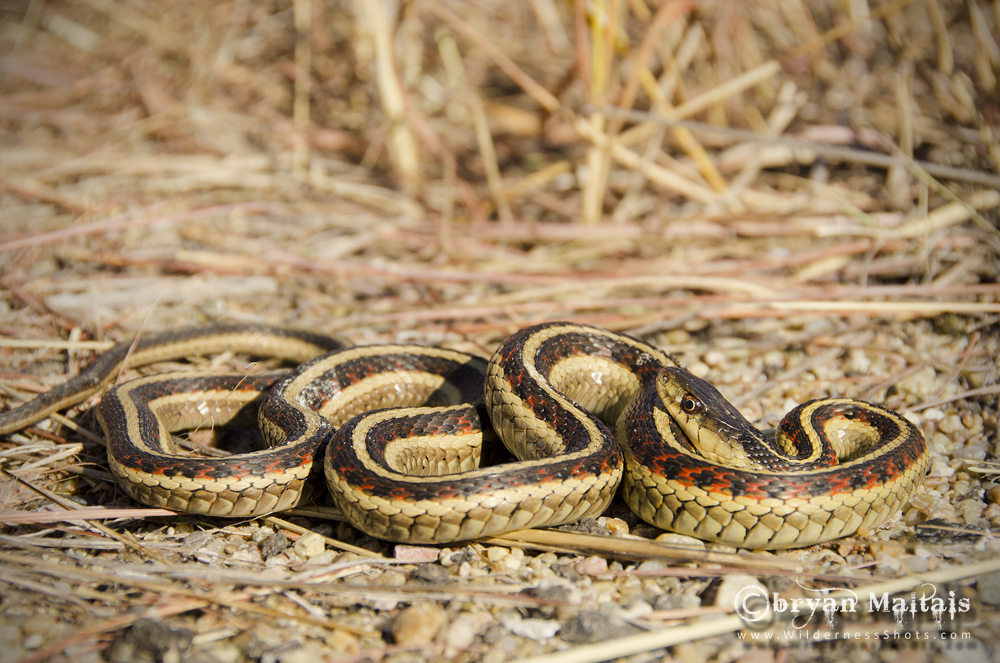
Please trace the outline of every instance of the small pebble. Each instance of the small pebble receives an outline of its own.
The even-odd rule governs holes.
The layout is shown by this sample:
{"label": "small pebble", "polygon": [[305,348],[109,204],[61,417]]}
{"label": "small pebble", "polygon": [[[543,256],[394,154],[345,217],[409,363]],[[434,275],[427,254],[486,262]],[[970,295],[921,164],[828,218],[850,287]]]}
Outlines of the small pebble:
{"label": "small pebble", "polygon": [[707,363],[700,361],[690,362],[688,366],[688,370],[697,377],[704,379],[707,377],[711,369]]}
{"label": "small pebble", "polygon": [[624,620],[635,620],[644,618],[653,611],[652,606],[647,602],[641,599],[633,599],[623,606],[619,607],[618,603],[610,603],[602,606],[601,611],[613,617],[617,617]]}
{"label": "small pebble", "polygon": [[776,649],[768,647],[756,647],[751,649],[737,659],[734,663],[774,663],[775,657]]}
{"label": "small pebble", "polygon": [[597,520],[607,531],[610,536],[615,537],[621,537],[629,534],[629,526],[622,518],[602,517]]}
{"label": "small pebble", "polygon": [[524,562],[524,551],[518,548],[510,549],[510,553],[502,558],[501,565],[505,571],[510,572],[518,571],[522,566]]}
{"label": "small pebble", "polygon": [[704,354],[703,360],[708,366],[713,367],[719,366],[726,362],[726,356],[721,350],[712,350]]}
{"label": "small pebble", "polygon": [[831,319],[821,318],[813,318],[803,326],[803,333],[808,336],[821,336],[833,334],[835,331],[835,325]]}
{"label": "small pebble", "polygon": [[261,526],[252,530],[251,539],[255,544],[260,544],[274,534],[274,530],[268,526]]}
{"label": "small pebble", "polygon": [[160,620],[148,618],[140,618],[130,627],[120,632],[105,652],[106,659],[111,663],[133,663],[141,661],[185,661],[185,653],[189,650],[195,634],[191,629],[171,626]]}
{"label": "small pebble", "polygon": [[466,648],[473,644],[477,636],[487,628],[493,621],[489,614],[482,612],[460,614],[446,629],[443,638],[446,645],[460,649]]}
{"label": "small pebble", "polygon": [[347,653],[354,653],[360,650],[357,636],[340,630],[335,629],[323,638],[327,645],[337,652],[342,654]]}
{"label": "small pebble", "polygon": [[920,413],[922,417],[925,421],[939,421],[944,418],[945,414],[943,411],[937,408],[927,408]]}
{"label": "small pebble", "polygon": [[299,537],[293,546],[293,551],[302,559],[307,560],[319,554],[325,550],[325,542],[322,536],[313,532],[307,532]]}
{"label": "small pebble", "polygon": [[691,336],[686,330],[678,328],[670,330],[665,333],[665,340],[667,345],[682,345],[691,342]]}
{"label": "small pebble", "polygon": [[283,569],[289,565],[291,561],[286,553],[279,553],[267,558],[265,561],[265,569]]}
{"label": "small pebble", "polygon": [[432,641],[437,633],[447,621],[446,613],[436,602],[428,602],[417,603],[400,611],[393,620],[391,629],[394,639],[397,644],[410,646],[427,644]]}
{"label": "small pebble", "polygon": [[770,593],[759,581],[756,577],[747,574],[738,573],[727,575],[717,587],[714,605],[728,609],[736,608],[739,613],[743,608],[744,603],[749,610],[753,610],[757,607],[748,602],[751,597],[759,597],[766,600]]}
{"label": "small pebble", "polygon": [[368,584],[381,587],[399,587],[405,585],[407,578],[407,574],[401,571],[390,569],[386,569],[380,572],[376,570],[369,572],[370,579]]}
{"label": "small pebble", "polygon": [[890,571],[894,574],[903,567],[903,559],[906,555],[906,550],[900,542],[890,540],[888,541],[872,541],[870,548],[872,553],[875,557],[875,561],[879,563],[879,571],[883,572]]}
{"label": "small pebble", "polygon": [[261,556],[266,560],[285,551],[290,545],[289,541],[286,535],[282,530],[269,536],[260,543]]}
{"label": "small pebble", "polygon": [[249,545],[245,545],[235,550],[230,557],[230,561],[254,564],[258,564],[262,562],[262,556],[260,551],[257,547]]}
{"label": "small pebble", "polygon": [[45,633],[32,633],[25,638],[21,643],[22,648],[29,651],[37,649],[43,645],[45,641]]}
{"label": "small pebble", "polygon": [[574,565],[574,570],[581,575],[597,576],[607,573],[608,569],[608,561],[604,558],[595,556],[591,556],[579,561]]}
{"label": "small pebble", "polygon": [[194,549],[200,548],[204,546],[214,538],[211,532],[205,531],[196,531],[184,537],[183,543],[187,547]]}
{"label": "small pebble", "polygon": [[500,562],[510,554],[510,550],[511,549],[497,546],[493,546],[486,549],[486,556],[489,561],[494,562]]}
{"label": "small pebble", "polygon": [[434,564],[422,564],[415,569],[411,574],[411,578],[417,581],[429,584],[441,584],[449,581],[450,575],[448,571],[445,567]]}
{"label": "small pebble", "polygon": [[870,549],[877,561],[893,558],[900,559],[906,555],[906,549],[902,544],[896,541],[889,540],[887,541],[873,541],[870,545]]}
{"label": "small pebble", "polygon": [[325,550],[309,558],[306,562],[308,566],[325,566],[334,563],[338,557],[338,552],[331,550]]}
{"label": "small pebble", "polygon": [[611,639],[626,637],[640,632],[640,629],[620,620],[601,613],[587,611],[583,612],[567,622],[559,632],[560,638],[566,642],[577,644],[591,644]]}
{"label": "small pebble", "polygon": [[961,500],[954,508],[959,518],[963,519],[967,525],[976,525],[984,512],[986,505],[982,500],[976,499]]}
{"label": "small pebble", "polygon": [[922,556],[911,555],[902,559],[902,565],[911,573],[923,573],[930,570],[930,558]]}
{"label": "small pebble", "polygon": [[683,643],[672,648],[674,659],[680,663],[704,663],[713,658],[718,646],[702,642],[690,642]]}
{"label": "small pebble", "polygon": [[996,606],[1000,606],[1000,573],[992,573],[994,574],[985,575],[979,578],[977,586],[979,600],[983,603]]}
{"label": "small pebble", "polygon": [[764,365],[770,368],[781,369],[786,365],[786,357],[784,351],[772,351],[766,352],[763,357],[763,361]]}
{"label": "small pebble", "polygon": [[701,602],[699,597],[694,595],[686,594],[670,593],[672,594],[661,594],[655,597],[652,604],[653,610],[660,611],[692,610],[701,607]]}
{"label": "small pebble", "polygon": [[552,637],[559,631],[562,626],[559,621],[535,618],[527,618],[523,619],[510,619],[504,625],[513,633],[522,637],[541,642],[547,640]]}
{"label": "small pebble", "polygon": [[21,630],[26,634],[44,633],[51,632],[57,623],[55,618],[49,615],[43,614],[36,614],[27,618],[21,625]]}
{"label": "small pebble", "polygon": [[390,612],[396,609],[399,605],[399,601],[395,599],[377,599],[372,601],[372,609],[378,612]]}
{"label": "small pebble", "polygon": [[334,529],[332,525],[328,523],[321,523],[312,527],[311,531],[319,535],[326,537],[332,537],[334,533]]}
{"label": "small pebble", "polygon": [[939,431],[947,435],[952,435],[964,430],[964,426],[959,415],[957,414],[947,414],[938,424]]}
{"label": "small pebble", "polygon": [[499,623],[494,623],[486,628],[482,635],[484,642],[488,645],[494,645],[507,637],[510,632],[506,627]]}
{"label": "small pebble", "polygon": [[871,367],[873,362],[867,355],[864,349],[857,348],[850,350],[845,368],[847,371],[861,375],[866,375]]}

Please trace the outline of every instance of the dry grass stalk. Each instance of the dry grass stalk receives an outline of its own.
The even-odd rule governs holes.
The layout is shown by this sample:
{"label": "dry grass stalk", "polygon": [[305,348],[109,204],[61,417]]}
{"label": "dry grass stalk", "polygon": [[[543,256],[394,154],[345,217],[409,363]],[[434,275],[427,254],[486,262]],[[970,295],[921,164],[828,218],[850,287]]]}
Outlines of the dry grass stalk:
{"label": "dry grass stalk", "polygon": [[[323,537],[326,544],[338,549],[346,551],[364,557],[378,558],[381,556],[371,551],[351,545],[329,537]],[[304,534],[310,531],[308,529],[274,516],[268,516],[265,520],[281,528],[300,534]]]}
{"label": "dry grass stalk", "polygon": [[397,71],[392,40],[393,28],[382,4],[363,2],[357,5],[364,9],[364,21],[375,47],[377,71],[376,76],[384,109],[387,115],[389,130],[389,151],[398,174],[399,181],[406,193],[412,195],[417,191],[422,174],[416,141],[406,120],[405,94]]}
{"label": "dry grass stalk", "polygon": [[457,46],[452,38],[446,36],[439,40],[439,51],[451,80],[465,98],[473,120],[476,138],[486,174],[487,185],[501,221],[508,223],[513,221],[513,215],[507,198],[504,194],[504,185],[502,180],[492,137],[482,100],[475,91],[470,88],[464,67]]}
{"label": "dry grass stalk", "polygon": [[12,524],[66,522],[75,521],[98,520],[112,520],[122,518],[139,518],[165,516],[175,516],[175,512],[162,509],[142,508],[128,509],[88,508],[79,508],[68,514],[61,512],[40,512],[0,511],[0,522]]}
{"label": "dry grass stalk", "polygon": [[[584,552],[591,551],[609,555],[637,559],[665,559],[706,564],[723,564],[733,568],[749,567],[767,570],[788,569],[788,561],[744,554],[709,552],[653,543],[643,540],[586,535],[552,530],[522,530],[491,538],[486,542],[507,545],[511,542],[523,543],[547,549],[558,549],[563,551]],[[802,572],[801,566],[797,571]]]}
{"label": "dry grass stalk", "polygon": [[640,172],[652,183],[696,201],[707,204],[715,201],[716,195],[711,190],[690,181],[675,173],[643,159],[641,155],[629,150],[619,142],[609,138],[584,120],[577,119],[574,126],[579,135],[599,147],[608,149],[612,157],[627,168]]}
{"label": "dry grass stalk", "polygon": [[310,77],[312,54],[309,36],[312,20],[312,0],[294,0],[294,21],[297,34],[295,46],[295,65],[293,115],[296,131],[293,148],[293,173],[300,179],[306,179],[309,160],[309,151],[306,137],[310,127],[310,103],[311,81]]}
{"label": "dry grass stalk", "polygon": [[[623,145],[647,136],[650,128],[656,124],[702,132],[714,133],[729,138],[767,145],[785,145],[796,149],[794,160],[801,163],[811,162],[814,158],[811,153],[834,160],[880,167],[910,166],[924,171],[936,177],[992,186],[1000,186],[1000,176],[987,172],[920,161],[911,161],[899,156],[881,154],[797,137],[783,136],[762,137],[754,132],[726,127],[718,127],[699,122],[677,120],[642,112],[628,111],[607,107],[604,112],[643,122],[634,128],[640,130],[633,134],[631,129],[623,133],[620,139]],[[745,160],[737,161],[723,153],[715,164],[724,172],[744,166]],[[790,163],[794,159],[789,155],[767,163],[772,166]],[[747,146],[737,145],[728,152],[747,151]],[[752,145],[752,151],[760,151],[760,145]],[[852,135],[851,140],[860,140],[860,136]],[[844,139],[837,135],[838,142]]]}
{"label": "dry grass stalk", "polygon": [[550,112],[556,112],[560,107],[560,103],[550,92],[536,82],[488,39],[466,22],[434,0],[429,0],[426,4],[432,13],[446,23],[453,29],[485,52],[508,76],[545,109]]}

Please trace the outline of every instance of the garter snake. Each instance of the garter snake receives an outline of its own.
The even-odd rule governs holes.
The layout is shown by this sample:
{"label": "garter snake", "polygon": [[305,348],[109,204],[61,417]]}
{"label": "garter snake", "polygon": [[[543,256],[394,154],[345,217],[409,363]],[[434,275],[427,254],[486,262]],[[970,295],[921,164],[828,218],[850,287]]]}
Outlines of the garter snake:
{"label": "garter snake", "polygon": [[[530,527],[551,526],[601,514],[610,502],[621,479],[624,497],[634,512],[653,525],[729,545],[759,548],[786,548],[813,544],[875,529],[903,506],[923,479],[929,456],[922,434],[907,420],[875,405],[844,399],[814,400],[791,411],[772,440],[755,429],[712,386],[682,369],[671,355],[623,334],[573,323],[547,323],[520,330],[507,339],[488,362],[468,354],[419,346],[367,346],[348,348],[328,337],[274,328],[234,326],[145,335],[130,352],[127,344],[114,347],[76,378],[22,406],[0,414],[0,433],[16,430],[83,399],[111,383],[126,360],[135,365],[228,349],[304,362],[290,373],[186,373],[148,376],[112,388],[102,399],[98,415],[107,437],[111,471],[127,493],[146,504],[211,515],[253,517],[293,506],[319,470],[319,455],[331,496],[352,524],[374,537],[421,544],[457,541]],[[174,430],[221,425],[254,410],[268,449],[221,459],[178,456],[169,433]],[[483,440],[495,431],[519,461],[478,468]]]}

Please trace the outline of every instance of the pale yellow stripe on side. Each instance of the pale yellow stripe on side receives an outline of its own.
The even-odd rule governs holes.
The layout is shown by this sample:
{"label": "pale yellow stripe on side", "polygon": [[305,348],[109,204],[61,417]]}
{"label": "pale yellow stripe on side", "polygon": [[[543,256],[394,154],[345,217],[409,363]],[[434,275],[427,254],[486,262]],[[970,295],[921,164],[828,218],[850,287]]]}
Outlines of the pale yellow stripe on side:
{"label": "pale yellow stripe on side", "polygon": [[[576,408],[571,401],[551,387],[536,366],[534,360],[542,344],[556,336],[568,333],[596,334],[596,330],[572,325],[558,325],[540,330],[528,337],[524,344],[522,351],[525,369],[538,386],[563,407],[571,410]],[[561,452],[565,447],[565,443],[559,437],[552,426],[546,422],[536,419],[534,420],[545,424],[541,426],[536,424],[535,431],[542,431],[542,438],[546,440],[550,454]],[[588,417],[579,417],[581,422],[591,440],[588,446],[598,444],[604,435]],[[527,411],[527,404],[520,403],[516,404],[516,408]]]}
{"label": "pale yellow stripe on side", "polygon": [[151,381],[151,379],[146,379],[125,383],[118,392],[119,403],[125,415],[128,435],[132,445],[141,450],[153,455],[164,458],[172,457],[175,449],[171,435],[160,419],[156,418],[160,439],[165,447],[161,450],[152,448],[147,443],[146,437],[141,434],[138,417],[138,410],[131,393],[135,388]]}
{"label": "pale yellow stripe on side", "polygon": [[347,387],[324,404],[319,413],[329,418],[333,424],[338,427],[356,415],[378,409],[397,407],[410,407],[422,404],[432,394],[446,384],[446,377],[414,371],[393,370],[371,376],[356,384]]}
{"label": "pale yellow stripe on side", "polygon": [[[366,468],[375,475],[399,483],[426,483],[439,481],[432,477],[410,476],[379,465],[373,460],[368,452],[366,440],[371,429],[386,421],[403,416],[411,416],[421,413],[422,407],[405,410],[398,410],[373,413],[365,416],[356,424],[351,442],[354,453]],[[488,475],[495,475],[503,470],[503,465],[494,467],[474,470],[462,475],[461,479],[472,478]],[[517,466],[521,468],[540,467],[552,464],[555,459],[547,457],[534,460],[518,461]],[[560,454],[557,460],[571,462],[589,455],[592,451],[587,449],[568,454]],[[467,407],[464,405],[453,406],[455,409]],[[439,408],[433,409],[437,412],[443,411]]]}

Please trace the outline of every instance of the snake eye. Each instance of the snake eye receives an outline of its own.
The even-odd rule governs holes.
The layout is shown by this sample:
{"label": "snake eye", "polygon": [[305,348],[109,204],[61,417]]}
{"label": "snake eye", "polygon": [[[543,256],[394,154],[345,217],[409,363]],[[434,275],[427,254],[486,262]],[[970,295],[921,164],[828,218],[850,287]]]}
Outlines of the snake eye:
{"label": "snake eye", "polygon": [[685,394],[680,401],[680,405],[683,412],[689,415],[693,415],[699,413],[703,406],[702,402],[694,396],[690,394]]}

